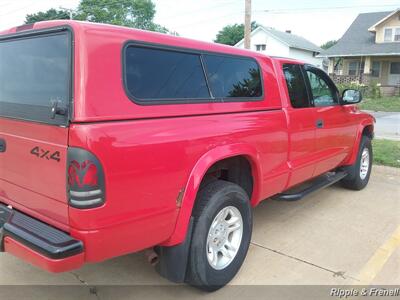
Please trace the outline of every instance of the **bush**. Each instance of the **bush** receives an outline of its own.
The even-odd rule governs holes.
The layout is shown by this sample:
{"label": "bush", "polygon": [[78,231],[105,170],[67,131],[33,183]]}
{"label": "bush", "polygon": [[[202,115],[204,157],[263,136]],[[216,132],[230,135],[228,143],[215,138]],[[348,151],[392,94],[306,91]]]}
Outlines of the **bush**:
{"label": "bush", "polygon": [[349,89],[360,90],[364,97],[366,93],[368,88],[366,85],[358,83],[359,82],[353,82],[349,83],[337,84],[337,86],[339,90],[340,94],[342,94],[344,90]]}
{"label": "bush", "polygon": [[377,98],[381,98],[380,84],[376,82],[371,82],[369,85],[361,84],[357,82],[350,82],[352,83],[344,84],[337,84],[340,94],[342,94],[344,90],[349,89],[351,89],[360,90],[363,96],[364,97],[376,99]]}
{"label": "bush", "polygon": [[368,87],[366,97],[373,98],[371,99],[381,98],[381,92],[380,88],[381,84],[376,82],[371,82]]}

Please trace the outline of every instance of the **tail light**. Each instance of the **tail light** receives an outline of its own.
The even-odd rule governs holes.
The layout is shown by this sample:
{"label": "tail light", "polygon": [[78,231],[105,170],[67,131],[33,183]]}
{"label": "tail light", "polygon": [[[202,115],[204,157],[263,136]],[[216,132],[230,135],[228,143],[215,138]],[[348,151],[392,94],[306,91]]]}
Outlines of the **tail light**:
{"label": "tail light", "polygon": [[103,205],[105,201],[105,193],[104,174],[103,169],[98,159],[93,154],[86,150],[80,148],[68,147],[67,181],[67,193],[70,205],[81,209],[97,207]]}

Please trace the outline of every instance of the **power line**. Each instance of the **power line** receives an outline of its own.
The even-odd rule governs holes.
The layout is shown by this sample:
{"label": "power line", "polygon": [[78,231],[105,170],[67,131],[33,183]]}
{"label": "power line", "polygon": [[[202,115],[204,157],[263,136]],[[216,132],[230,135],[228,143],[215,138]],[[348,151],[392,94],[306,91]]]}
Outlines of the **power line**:
{"label": "power line", "polygon": [[5,2],[7,3],[2,3],[0,6],[0,7],[4,7],[9,5],[13,2]]}
{"label": "power line", "polygon": [[29,3],[29,4],[19,8],[12,10],[2,14],[0,14],[0,16],[4,16],[15,13],[16,12],[20,11],[33,5],[37,3]]}
{"label": "power line", "polygon": [[[176,28],[187,27],[199,24],[206,22],[205,18],[200,20],[192,23],[186,24],[182,24],[174,27]],[[235,15],[243,14],[244,11],[242,10],[240,11],[239,11],[232,13],[219,16],[212,16],[219,19],[220,19],[228,17]]]}
{"label": "power line", "polygon": [[362,5],[346,6],[342,6],[322,7],[313,7],[301,8],[275,9],[255,10],[252,12],[260,12],[275,13],[279,14],[280,13],[301,12],[310,11],[308,10],[319,11],[334,10],[347,9],[358,8],[362,8],[371,7],[369,8],[376,7],[398,7],[398,5],[394,4],[390,4],[392,5]]}
{"label": "power line", "polygon": [[175,18],[179,17],[183,15],[191,14],[195,14],[201,12],[206,11],[220,7],[227,5],[235,4],[238,2],[234,1],[229,1],[221,3],[220,3],[214,6],[208,7],[204,7],[200,9],[189,11],[181,12],[181,13],[170,16],[166,16],[159,18],[158,17],[158,21],[161,21],[165,19]]}

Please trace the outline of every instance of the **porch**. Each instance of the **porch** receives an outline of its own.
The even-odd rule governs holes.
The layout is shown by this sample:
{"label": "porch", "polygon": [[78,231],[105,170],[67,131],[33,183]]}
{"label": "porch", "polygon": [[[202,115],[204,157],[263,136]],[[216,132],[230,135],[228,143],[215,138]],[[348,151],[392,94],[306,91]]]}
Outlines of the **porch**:
{"label": "porch", "polygon": [[334,57],[329,58],[328,73],[336,84],[347,84],[353,82],[367,85],[376,84],[380,84],[381,94],[384,96],[391,96],[400,95],[400,56],[361,56],[357,57]]}

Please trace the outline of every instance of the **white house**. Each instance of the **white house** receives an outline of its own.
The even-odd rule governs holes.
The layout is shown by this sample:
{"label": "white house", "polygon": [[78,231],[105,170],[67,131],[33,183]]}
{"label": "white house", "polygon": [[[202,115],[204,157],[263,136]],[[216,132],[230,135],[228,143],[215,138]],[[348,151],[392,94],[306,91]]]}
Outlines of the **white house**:
{"label": "white house", "polygon": [[[259,26],[251,32],[251,50],[258,51],[270,56],[275,56],[292,58],[301,60],[305,62],[316,66],[322,69],[328,68],[323,63],[323,58],[315,56],[324,50],[302,37],[293,34],[289,31],[283,32],[269,27]],[[235,47],[244,48],[244,38],[235,45]]]}

